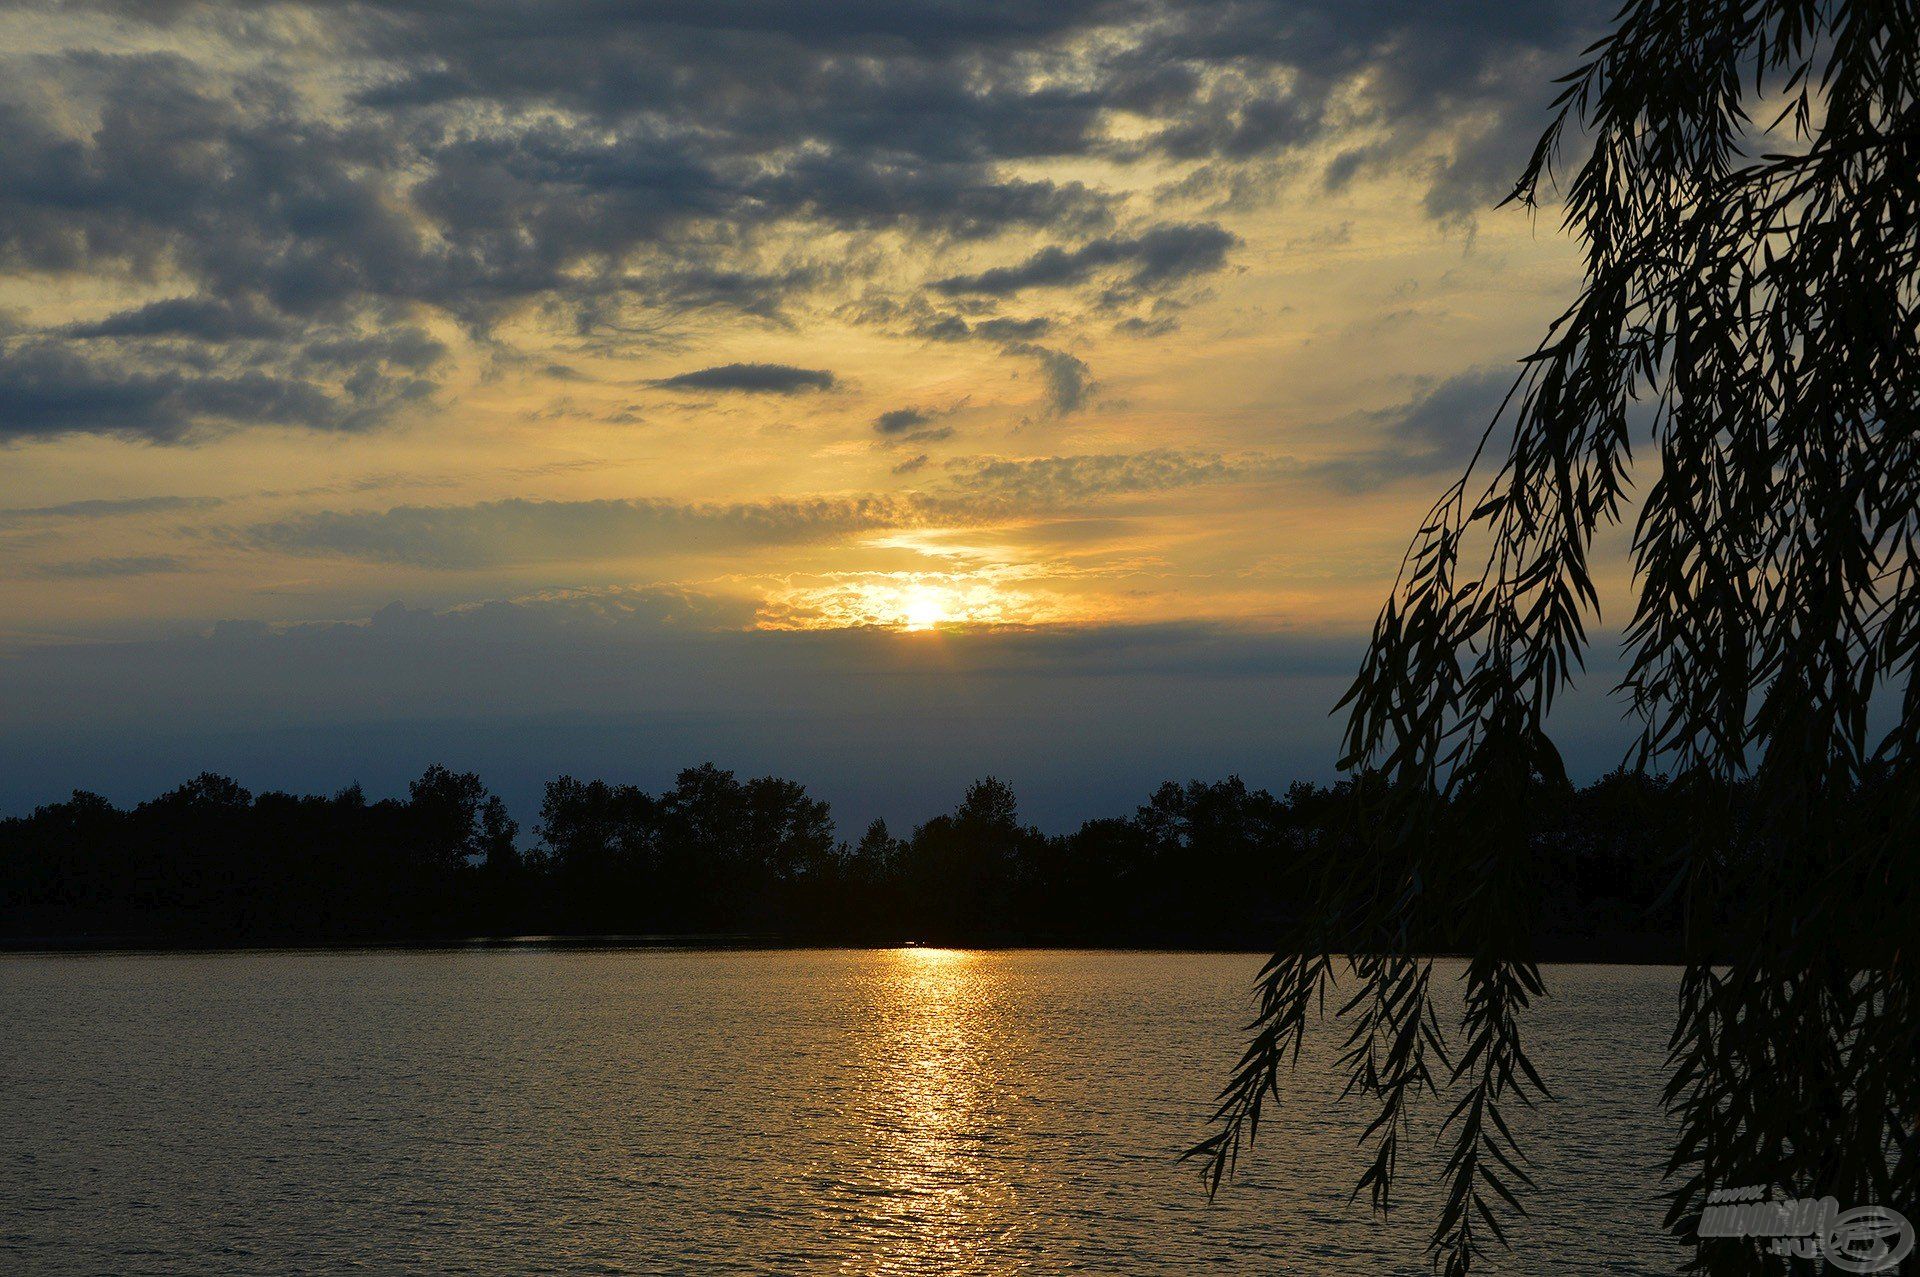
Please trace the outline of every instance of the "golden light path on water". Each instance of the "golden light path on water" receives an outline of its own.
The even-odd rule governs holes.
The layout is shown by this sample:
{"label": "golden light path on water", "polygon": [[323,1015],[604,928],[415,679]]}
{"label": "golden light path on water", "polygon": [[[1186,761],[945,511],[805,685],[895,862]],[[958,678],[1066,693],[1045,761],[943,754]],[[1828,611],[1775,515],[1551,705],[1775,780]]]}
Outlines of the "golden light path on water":
{"label": "golden light path on water", "polygon": [[[1423,1273],[1423,1245],[1437,1206],[1435,1107],[1405,1150],[1402,1203],[1384,1220],[1351,1198],[1366,1110],[1337,1103],[1339,1034],[1322,1025],[1234,1184],[1212,1205],[1179,1153],[1203,1131],[1210,1098],[1240,1048],[1253,955],[1047,951],[633,949],[595,947],[0,957],[0,1014],[26,1030],[0,1040],[0,1081],[17,1156],[0,1157],[0,1271],[484,1272],[958,1274]],[[1665,1139],[1659,1082],[1678,973],[1669,969],[1559,967],[1530,1027],[1560,1098],[1521,1119],[1541,1186],[1512,1255],[1492,1254],[1486,1272],[1511,1277],[1675,1271],[1661,1228]],[[1457,989],[1458,963],[1435,971],[1441,989]]]}
{"label": "golden light path on water", "polygon": [[864,1271],[895,1274],[966,1270],[1008,1242],[1021,1219],[1012,1182],[982,1156],[983,1148],[1003,1135],[1005,1085],[998,1068],[1009,1044],[998,1040],[1003,1019],[991,1010],[999,980],[997,964],[979,953],[941,948],[904,948],[890,951],[881,989],[886,995],[884,1029],[872,1040],[876,1055],[875,1119],[885,1139],[872,1229],[894,1240]]}
{"label": "golden light path on water", "polygon": [[[1189,1009],[1166,1018],[1186,1026],[1187,1039],[1097,1048],[1128,998],[1105,977],[1133,955],[1074,955],[1063,960],[1079,967],[1053,1005],[1034,1000],[1021,977],[1025,963],[1062,961],[1029,953],[905,947],[876,953],[866,992],[869,1031],[856,1034],[848,1068],[865,1079],[853,1157],[836,1165],[842,1192],[861,1202],[844,1222],[865,1243],[834,1266],[841,1273],[890,1274],[1156,1270],[1143,1245],[1193,1260],[1226,1240],[1214,1259],[1234,1271],[1398,1271],[1373,1265],[1384,1256],[1417,1257],[1437,1166],[1428,1149],[1409,1157],[1411,1179],[1393,1227],[1352,1204],[1349,1159],[1364,1119],[1352,1108],[1329,1104],[1322,1085],[1275,1105],[1261,1174],[1248,1169],[1229,1203],[1211,1209],[1176,1155],[1203,1123],[1205,1088],[1142,1080],[1204,1073],[1211,1036],[1194,1032]],[[1647,1221],[1654,1215],[1651,1162],[1626,1174],[1614,1159],[1634,1156],[1636,1144],[1574,1122],[1578,1156],[1562,1155],[1581,1170],[1642,1189]],[[1553,1224],[1524,1257],[1500,1255],[1490,1273],[1552,1272],[1581,1226],[1577,1218]],[[1628,1127],[1651,1119],[1631,1102],[1645,1091],[1607,1096],[1624,1111],[1610,1117]],[[1129,1193],[1154,1184],[1156,1204],[1132,1219]],[[1324,1040],[1316,1046],[1313,1078],[1331,1077],[1332,1053]],[[1658,1249],[1656,1232],[1613,1246]],[[1194,984],[1169,1005],[1205,1005]],[[1130,1013],[1156,1019],[1148,996]],[[1063,1232],[1075,1240],[1070,1252],[1058,1249]],[[1233,963],[1233,957],[1209,955],[1196,961]]]}

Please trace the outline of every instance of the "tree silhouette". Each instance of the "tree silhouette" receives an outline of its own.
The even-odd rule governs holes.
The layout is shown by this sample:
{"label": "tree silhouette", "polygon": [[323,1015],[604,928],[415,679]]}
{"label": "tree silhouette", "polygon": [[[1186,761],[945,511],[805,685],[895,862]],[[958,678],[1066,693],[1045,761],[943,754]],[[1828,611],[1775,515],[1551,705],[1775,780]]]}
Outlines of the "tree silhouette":
{"label": "tree silhouette", "polygon": [[1041,835],[1018,822],[1017,799],[1009,786],[992,776],[970,784],[957,811],[932,819],[916,830],[906,849],[902,864],[907,893],[915,906],[909,916],[922,936],[949,941],[960,937],[1005,935],[1015,932],[1024,888],[1030,883],[1035,847]]}
{"label": "tree silhouette", "polygon": [[[889,944],[916,938],[963,944],[1097,944],[1249,947],[1301,912],[1300,880],[1319,865],[1349,863],[1358,786],[1293,785],[1282,799],[1240,781],[1165,783],[1129,817],[1089,819],[1071,834],[1050,836],[1021,822],[1013,789],[991,778],[970,786],[958,806],[899,837],[875,820],[853,846],[837,840],[830,810],[797,783],[772,776],[745,780],[707,764],[681,772],[666,792],[562,776],[547,785],[533,845],[523,848],[503,802],[475,775],[433,766],[398,800],[369,801],[357,784],[329,796],[248,791],[226,777],[204,776],[126,812],[86,792],[0,823],[0,943],[173,944],[404,941],[538,934],[652,934]],[[1544,846],[1558,881],[1544,914],[1545,943],[1586,958],[1673,953],[1674,906],[1654,907],[1689,814],[1666,785],[1613,776],[1583,790],[1547,790]],[[1736,812],[1748,800],[1736,789],[1727,799]]]}
{"label": "tree silhouette", "polygon": [[423,857],[449,865],[464,864],[473,859],[502,862],[510,860],[517,829],[500,798],[490,794],[481,778],[473,773],[455,773],[436,763],[409,785],[410,805],[422,827],[419,848]]}
{"label": "tree silhouette", "polygon": [[[1341,983],[1351,1091],[1378,1105],[1361,1184],[1384,1207],[1415,1097],[1445,1090],[1446,1191],[1431,1245],[1448,1274],[1466,1273],[1528,1182],[1504,1110],[1546,1093],[1521,1036],[1528,1005],[1543,993],[1534,927],[1543,883],[1541,791],[1565,786],[1547,716],[1581,667],[1600,604],[1590,558],[1596,534],[1632,512],[1631,441],[1645,437],[1655,458],[1632,531],[1633,609],[1623,690],[1641,725],[1633,766],[1667,774],[1692,827],[1674,884],[1689,943],[1666,1098],[1676,1120],[1669,1226],[1692,1244],[1707,1190],[1756,1185],[1914,1211],[1920,1032],[1910,936],[1915,906],[1920,620],[1920,313],[1920,37],[1912,4],[1828,0],[1639,0],[1572,75],[1512,198],[1532,208],[1569,144],[1588,147],[1565,189],[1565,217],[1585,246],[1586,285],[1526,364],[1495,424],[1513,429],[1502,466],[1483,487],[1468,474],[1446,491],[1417,535],[1351,691],[1344,766],[1370,773],[1351,861],[1322,865],[1314,907],[1262,973],[1253,1041],[1222,1097],[1217,1130],[1199,1147],[1218,1186],[1330,986]],[[1441,1025],[1422,948],[1445,936],[1468,956],[1461,1022]],[[1729,1274],[1780,1265],[1743,1241],[1697,1243],[1693,1266]]]}

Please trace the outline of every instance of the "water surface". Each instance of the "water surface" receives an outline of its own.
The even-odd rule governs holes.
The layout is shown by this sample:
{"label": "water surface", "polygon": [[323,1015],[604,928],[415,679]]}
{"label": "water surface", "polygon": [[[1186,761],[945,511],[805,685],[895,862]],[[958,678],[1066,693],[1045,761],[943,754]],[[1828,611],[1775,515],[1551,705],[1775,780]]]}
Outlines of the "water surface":
{"label": "water surface", "polygon": [[[1325,1034],[1240,1175],[1211,1206],[1177,1153],[1202,1133],[1208,1098],[1235,1057],[1257,959],[1244,955],[1063,952],[487,950],[0,957],[0,1268],[10,1272],[433,1271],[960,1273],[1419,1272],[1431,1198],[1410,1163],[1407,1202],[1383,1222],[1350,1200],[1362,1110],[1334,1104]],[[1551,1000],[1536,1018],[1537,1057],[1559,1097],[1527,1121],[1540,1189],[1497,1273],[1662,1272],[1675,1266],[1660,1232],[1660,1062],[1678,974],[1662,968],[1550,967]]]}

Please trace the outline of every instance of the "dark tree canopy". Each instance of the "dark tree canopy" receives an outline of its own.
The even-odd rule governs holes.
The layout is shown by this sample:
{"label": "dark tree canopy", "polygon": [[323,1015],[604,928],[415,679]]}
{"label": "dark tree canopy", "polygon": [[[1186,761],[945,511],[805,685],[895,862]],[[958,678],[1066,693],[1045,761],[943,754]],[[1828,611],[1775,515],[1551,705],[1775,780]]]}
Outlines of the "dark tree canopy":
{"label": "dark tree canopy", "polygon": [[[1622,637],[1629,668],[1620,691],[1641,725],[1633,766],[1661,771],[1688,800],[1690,833],[1672,885],[1690,924],[1667,1099],[1676,1120],[1670,1226],[1690,1243],[1708,1190],[1751,1186],[1914,1211],[1920,1032],[1910,936],[1916,915],[1920,609],[1920,310],[1920,29],[1913,4],[1796,0],[1641,0],[1571,75],[1514,197],[1533,207],[1564,154],[1580,157],[1563,190],[1565,219],[1585,248],[1586,286],[1528,360],[1482,449],[1506,456],[1489,482],[1466,475],[1445,493],[1417,535],[1349,696],[1345,764],[1380,780],[1360,823],[1365,855],[1322,879],[1318,902],[1262,975],[1255,1035],[1202,1151],[1215,1179],[1231,1165],[1327,989],[1337,983],[1354,1092],[1379,1105],[1361,1183],[1384,1208],[1416,1098],[1440,1093],[1448,1191],[1432,1239],[1435,1263],[1464,1274],[1528,1183],[1502,1109],[1547,1093],[1524,1048],[1525,1011],[1543,991],[1534,921],[1547,870],[1537,793],[1563,776],[1547,723],[1556,696],[1581,671],[1607,579],[1590,561],[1597,533],[1631,518],[1633,611]],[[1442,917],[1458,919],[1466,966],[1463,1016],[1442,1024],[1419,945]],[[1767,1262],[1748,1241],[1700,1245],[1692,1262],[1714,1272],[1762,1271]],[[1729,806],[1734,781],[1750,783],[1751,806]]]}
{"label": "dark tree canopy", "polygon": [[[402,799],[370,802],[357,785],[326,796],[250,792],[229,778],[206,775],[128,811],[86,792],[0,823],[0,944],[188,944],[407,941],[538,935],[647,934],[834,943],[1073,944],[1253,948],[1293,914],[1318,862],[1347,859],[1358,787],[1295,785],[1281,798],[1240,781],[1164,783],[1130,816],[1089,819],[1072,833],[1051,836],[1022,822],[1014,790],[992,777],[971,785],[956,808],[897,836],[877,820],[852,844],[839,839],[829,809],[793,780],[741,777],[709,764],[684,770],[666,791],[564,776],[548,784],[530,845],[522,847],[504,805],[475,774],[430,767]],[[1653,911],[1682,815],[1668,785],[1622,774],[1551,795],[1559,889],[1544,903],[1551,944],[1580,957],[1672,955],[1678,916],[1671,904]]]}

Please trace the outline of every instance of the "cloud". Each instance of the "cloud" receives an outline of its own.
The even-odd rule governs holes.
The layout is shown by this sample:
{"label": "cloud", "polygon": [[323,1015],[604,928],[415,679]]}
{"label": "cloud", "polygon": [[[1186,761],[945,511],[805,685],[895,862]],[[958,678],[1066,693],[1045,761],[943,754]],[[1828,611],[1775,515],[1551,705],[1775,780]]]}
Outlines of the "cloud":
{"label": "cloud", "polygon": [[1120,278],[1115,295],[1137,295],[1156,287],[1220,269],[1238,238],[1215,223],[1163,225],[1136,236],[1098,238],[1070,250],[1054,245],[1042,249],[1015,265],[941,279],[931,286],[937,291],[948,295],[973,294],[1004,297],[1035,287],[1059,287],[1083,283],[1098,274],[1113,272]]}
{"label": "cloud", "polygon": [[954,433],[952,427],[934,425],[936,421],[953,415],[966,406],[968,399],[964,397],[943,408],[905,407],[884,412],[875,417],[873,428],[881,437],[883,446],[932,443],[951,438]]}
{"label": "cloud", "polygon": [[1044,414],[1049,417],[1065,416],[1084,408],[1098,386],[1088,365],[1081,359],[1067,352],[1031,343],[1009,343],[1003,348],[1010,354],[1031,356],[1037,360],[1045,391]]}
{"label": "cloud", "polygon": [[0,526],[11,526],[29,520],[91,519],[209,509],[223,504],[221,498],[162,495],[150,497],[90,499],[33,507],[0,508]]}
{"label": "cloud", "polygon": [[993,341],[1011,342],[1022,342],[1043,335],[1053,327],[1053,320],[1044,316],[1021,317],[995,317],[977,320],[972,323],[970,331],[971,335]]}
{"label": "cloud", "polygon": [[269,424],[338,431],[361,429],[381,420],[399,404],[426,396],[431,387],[417,379],[362,376],[337,386],[326,380],[244,368],[228,372],[187,370],[79,353],[66,346],[35,340],[0,345],[0,444],[80,433],[110,434],[159,443],[177,442],[238,425]]}
{"label": "cloud", "polygon": [[939,492],[974,503],[988,503],[1022,509],[1071,510],[1105,497],[1170,491],[1201,486],[1270,480],[1280,474],[1281,460],[1258,455],[1229,457],[1217,453],[1172,449],[1155,449],[1131,453],[1076,454],[1031,458],[980,456],[952,459],[945,464]]}
{"label": "cloud", "polygon": [[[797,777],[830,799],[844,831],[878,814],[908,825],[950,808],[985,766],[1018,785],[1026,812],[1067,826],[1099,811],[1127,811],[1169,775],[1322,776],[1335,750],[1338,724],[1324,714],[1358,659],[1358,638],[1261,634],[1202,624],[1068,627],[943,635],[940,644],[868,629],[807,633],[751,630],[753,611],[737,602],[669,589],[541,595],[444,609],[389,604],[353,623],[221,624],[208,633],[143,641],[34,646],[0,664],[0,814],[61,798],[78,783],[135,802],[205,767],[228,772],[255,788],[329,789],[360,779],[372,794],[397,793],[431,761],[480,771],[526,821],[537,811],[543,783],[561,770],[666,786],[676,770],[709,757],[725,766]],[[1274,732],[1275,715],[1302,723],[1301,731]]]}
{"label": "cloud", "polygon": [[1516,382],[1517,370],[1511,366],[1497,365],[1470,369],[1449,378],[1400,407],[1380,414],[1398,443],[1411,450],[1444,459],[1464,461],[1478,443],[1503,400]]}
{"label": "cloud", "polygon": [[1338,455],[1301,470],[1303,474],[1347,491],[1367,490],[1400,480],[1464,468],[1518,375],[1510,364],[1471,368],[1445,379],[1400,405],[1368,415],[1376,428],[1385,432],[1385,444]]}
{"label": "cloud", "polygon": [[[947,461],[934,484],[920,492],[783,498],[737,503],[690,503],[654,498],[564,501],[515,499],[435,506],[405,505],[377,511],[325,511],[215,530],[211,535],[229,546],[302,555],[321,555],[442,570],[464,570],[515,564],[734,553],[744,548],[833,543],[873,531],[933,525],[964,526],[988,520],[1066,513],[1108,497],[1271,478],[1277,463],[1272,459],[1159,448],[1142,452],[1019,458],[976,456]],[[922,469],[924,458],[902,472]]]}
{"label": "cloud", "polygon": [[88,580],[120,578],[182,572],[190,566],[186,560],[172,555],[101,557],[36,566],[27,573],[33,577],[50,580]]}
{"label": "cloud", "polygon": [[911,407],[885,411],[875,418],[873,425],[875,430],[882,435],[897,435],[911,431],[932,421],[934,416],[925,409]]}
{"label": "cloud", "polygon": [[910,330],[913,335],[936,341],[957,341],[973,338],[1006,344],[1025,342],[1044,335],[1054,327],[1054,321],[1048,316],[1008,317],[1000,316],[970,320],[950,312],[933,312],[916,319]]}
{"label": "cloud", "polygon": [[[1053,329],[1054,321],[1047,316],[966,318],[951,311],[939,310],[916,298],[915,303],[903,305],[889,301],[852,308],[864,320],[902,327],[908,334],[935,341],[954,342],[977,339],[993,343],[1006,355],[1036,360],[1044,391],[1041,415],[1050,418],[1068,415],[1086,406],[1098,385],[1088,364],[1076,355],[1030,339]],[[904,414],[923,410],[910,408],[887,412],[874,425],[885,436],[915,428]]]}
{"label": "cloud", "polygon": [[275,338],[286,334],[291,322],[252,298],[226,299],[188,296],[164,299],[119,312],[96,321],[69,324],[64,330],[67,335],[80,338],[188,337],[210,342],[243,339]]}
{"label": "cloud", "polygon": [[[925,0],[796,7],[770,0],[616,6],[573,0],[537,5],[294,1],[254,13],[215,3],[56,5],[60,48],[0,53],[0,269],[29,281],[85,280],[84,295],[140,298],[111,314],[79,319],[50,303],[14,335],[39,346],[11,351],[9,439],[96,431],[167,443],[252,424],[355,428],[379,424],[447,379],[431,330],[495,339],[507,319],[534,314],[598,341],[658,340],[713,309],[784,324],[808,304],[869,287],[905,296],[887,255],[844,251],[877,234],[925,255],[1024,252],[1012,265],[938,275],[933,297],[975,300],[1097,285],[1102,305],[1161,296],[1222,268],[1234,240],[1222,226],[1157,215],[1135,177],[1150,170],[1230,184],[1333,154],[1339,179],[1386,169],[1426,175],[1425,211],[1452,218],[1501,194],[1551,84],[1609,12],[1595,0],[1358,6],[1327,0],[1064,0],[1041,7]],[[1062,316],[992,317],[953,307],[924,316],[925,337],[1034,343]]]}
{"label": "cloud", "polygon": [[600,560],[656,554],[709,554],[747,547],[828,542],[871,529],[901,526],[919,517],[911,503],[883,496],[782,499],[733,504],[691,504],[658,499],[563,501],[511,499],[466,505],[401,506],[378,512],[320,512],[224,531],[224,540],[250,548],[333,556],[438,569],[467,569],[516,563]]}
{"label": "cloud", "polygon": [[810,369],[775,363],[732,363],[683,373],[651,382],[657,388],[726,392],[792,394],[804,391],[833,389],[837,380],[830,371]]}

